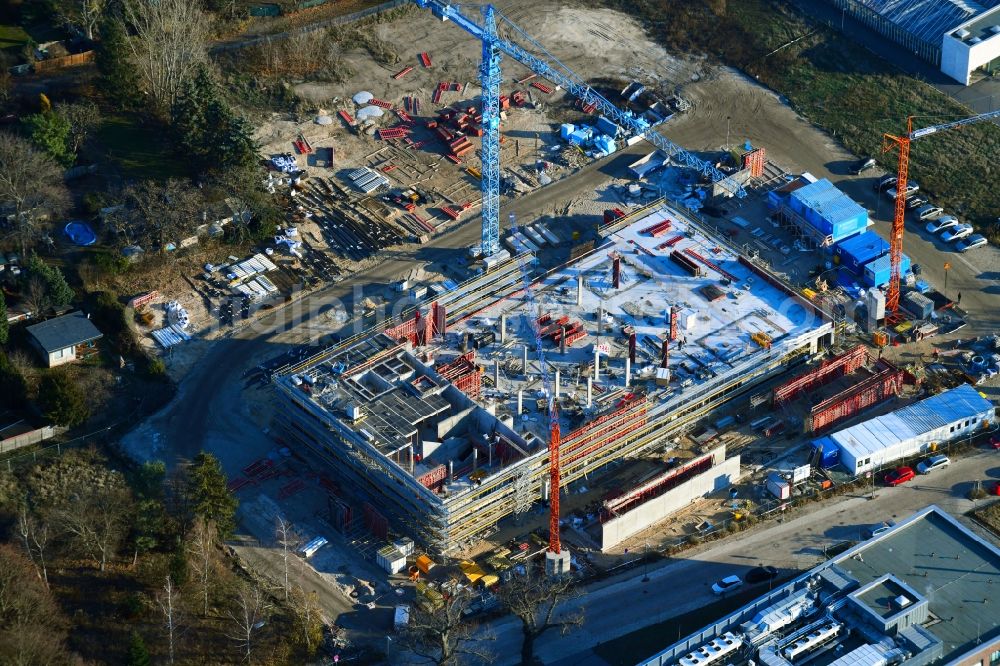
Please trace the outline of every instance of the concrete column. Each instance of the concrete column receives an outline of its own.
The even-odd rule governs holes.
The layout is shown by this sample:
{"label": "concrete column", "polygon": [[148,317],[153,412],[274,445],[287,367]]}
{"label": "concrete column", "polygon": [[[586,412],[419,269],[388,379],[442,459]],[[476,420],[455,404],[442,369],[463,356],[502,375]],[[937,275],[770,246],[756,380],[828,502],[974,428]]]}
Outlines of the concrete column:
{"label": "concrete column", "polygon": [[625,361],[625,373],[624,384],[626,388],[630,386],[631,365],[631,361],[627,355]]}
{"label": "concrete column", "polygon": [[517,415],[520,416],[523,412],[523,390],[519,389],[517,393]]}
{"label": "concrete column", "polygon": [[604,309],[602,304],[598,311],[598,322],[597,331],[599,337],[603,332],[603,327]]}
{"label": "concrete column", "polygon": [[478,448],[474,446],[473,449],[473,470],[474,472],[477,468],[478,458]]}
{"label": "concrete column", "polygon": [[593,379],[589,377],[587,379],[587,396],[586,405],[588,409],[592,406],[593,390]]}
{"label": "concrete column", "polygon": [[454,470],[453,468],[454,464],[452,460],[449,460],[448,467],[448,479],[451,483],[454,479]]}
{"label": "concrete column", "polygon": [[558,399],[560,395],[560,378],[561,380],[560,371],[556,368],[554,378],[554,398]]}
{"label": "concrete column", "polygon": [[594,356],[594,369],[593,378],[594,382],[599,381],[600,374],[599,376],[600,368],[599,364],[600,356],[600,352],[595,347]]}
{"label": "concrete column", "polygon": [[559,328],[561,333],[560,340],[560,350],[561,354],[566,354],[566,328],[567,327],[563,326]]}
{"label": "concrete column", "polygon": [[500,366],[499,359],[496,358],[494,368],[494,388],[499,388]]}
{"label": "concrete column", "polygon": [[523,374],[526,376],[528,373],[528,346],[524,344],[523,349],[523,362],[522,366],[523,370]]}
{"label": "concrete column", "polygon": [[507,314],[501,314],[500,319],[500,341],[503,345],[506,341],[506,336]]}
{"label": "concrete column", "polygon": [[577,306],[583,306],[583,277],[582,273],[577,276]]}

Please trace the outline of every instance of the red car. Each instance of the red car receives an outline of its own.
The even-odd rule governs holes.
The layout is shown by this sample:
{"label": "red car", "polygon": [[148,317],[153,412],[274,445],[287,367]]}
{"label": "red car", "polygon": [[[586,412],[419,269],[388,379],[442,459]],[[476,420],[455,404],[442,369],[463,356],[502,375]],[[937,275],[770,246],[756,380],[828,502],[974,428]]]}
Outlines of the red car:
{"label": "red car", "polygon": [[992,493],[993,494],[999,496],[1000,496],[1000,482],[995,482],[993,486]]}
{"label": "red car", "polygon": [[914,478],[915,474],[914,470],[909,467],[900,467],[887,473],[884,478],[884,481],[887,486],[897,486],[906,482]]}
{"label": "red car", "polygon": [[990,442],[991,447],[995,450],[1000,450],[1000,435],[995,435],[991,437]]}

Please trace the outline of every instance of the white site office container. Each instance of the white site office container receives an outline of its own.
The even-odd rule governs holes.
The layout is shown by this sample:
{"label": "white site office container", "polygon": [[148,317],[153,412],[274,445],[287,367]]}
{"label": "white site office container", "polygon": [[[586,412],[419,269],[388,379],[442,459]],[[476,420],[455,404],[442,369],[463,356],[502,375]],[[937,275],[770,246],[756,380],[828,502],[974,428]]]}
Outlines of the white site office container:
{"label": "white site office container", "polygon": [[394,545],[390,544],[380,549],[377,553],[377,563],[386,571],[391,574],[398,573],[406,568],[406,556],[399,552]]}
{"label": "white site office container", "polygon": [[967,436],[983,428],[995,419],[995,407],[972,386],[964,384],[958,387],[923,400],[886,415],[874,418],[830,435],[840,451],[840,462],[850,473],[857,474],[889,466],[902,459],[931,451],[934,446]]}

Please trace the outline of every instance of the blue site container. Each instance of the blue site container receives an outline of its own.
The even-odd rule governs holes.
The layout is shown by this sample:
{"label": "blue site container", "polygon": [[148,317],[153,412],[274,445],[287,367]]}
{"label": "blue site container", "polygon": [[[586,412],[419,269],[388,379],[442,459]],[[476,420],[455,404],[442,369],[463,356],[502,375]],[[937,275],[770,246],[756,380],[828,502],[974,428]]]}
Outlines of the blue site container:
{"label": "blue site container", "polygon": [[619,129],[617,125],[606,117],[600,116],[596,122],[596,126],[599,131],[612,137],[616,137]]}
{"label": "blue site container", "polygon": [[831,237],[834,243],[865,230],[869,224],[867,210],[838,189],[828,179],[822,179],[793,191],[790,195],[788,205],[796,213],[802,217],[823,235]]}
{"label": "blue site container", "polygon": [[860,273],[864,265],[887,254],[889,250],[889,243],[873,232],[867,231],[842,240],[834,248],[834,254],[838,259],[840,265],[856,273]]}
{"label": "blue site container", "polygon": [[[864,267],[864,274],[863,278],[864,284],[868,287],[880,287],[888,283],[890,279],[891,268],[890,263],[890,257],[886,255],[867,263]],[[903,254],[901,258],[900,273],[901,277],[909,271],[911,266],[911,260],[907,255]]]}
{"label": "blue site container", "polygon": [[839,463],[840,455],[840,449],[834,440],[829,437],[822,437],[812,442],[814,454],[818,454],[819,460],[819,466],[824,469],[828,469],[834,467]]}
{"label": "blue site container", "polygon": [[563,140],[568,140],[570,135],[577,129],[573,124],[567,123],[563,123],[560,128],[560,135]]}

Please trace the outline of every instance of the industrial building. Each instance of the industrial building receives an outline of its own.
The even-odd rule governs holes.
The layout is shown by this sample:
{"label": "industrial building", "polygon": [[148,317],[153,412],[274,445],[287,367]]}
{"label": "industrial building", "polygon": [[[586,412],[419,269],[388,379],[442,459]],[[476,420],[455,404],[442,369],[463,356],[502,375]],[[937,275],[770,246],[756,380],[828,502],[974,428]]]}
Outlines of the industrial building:
{"label": "industrial building", "polygon": [[[369,530],[383,540],[390,533],[410,536],[427,549],[448,553],[490,534],[504,517],[520,513],[549,496],[548,416],[536,349],[536,325],[542,339],[560,415],[562,488],[627,456],[672,448],[672,437],[764,380],[776,376],[833,341],[833,324],[810,302],[679,210],[660,202],[601,227],[601,246],[534,279],[536,312],[526,305],[518,260],[507,260],[385,326],[343,342],[280,372],[274,380],[284,407],[284,431],[290,443],[310,449],[330,464],[329,475],[365,500],[360,507],[343,498],[332,498],[333,524],[340,525],[362,515]],[[695,483],[690,500],[707,492]],[[662,490],[685,479],[663,479]]]}
{"label": "industrial building", "polygon": [[731,614],[699,630],[643,662],[641,666],[698,666],[759,664],[765,666],[885,666],[903,663],[916,666],[933,663],[950,665],[995,664],[1000,644],[1000,610],[993,587],[1000,583],[1000,549],[981,538],[936,506],[929,506],[881,534],[821,564],[792,581],[760,597]]}
{"label": "industrial building", "polygon": [[959,1],[955,0],[830,0],[832,4],[870,28],[902,46],[922,59],[940,67],[943,73],[965,85],[969,85],[974,71],[979,68],[995,72],[1000,58],[1000,0]]}
{"label": "industrial building", "polygon": [[820,247],[829,247],[866,230],[869,224],[867,210],[836,187],[827,179],[817,179],[807,172],[788,184],[769,193],[768,204],[774,210],[777,218],[813,244]]}
{"label": "industrial building", "polygon": [[820,452],[821,466],[831,467],[838,463],[853,475],[882,468],[902,459],[933,451],[941,445],[982,430],[995,420],[995,406],[970,385],[963,384],[957,387],[882,416],[876,417],[814,441],[812,446]]}

